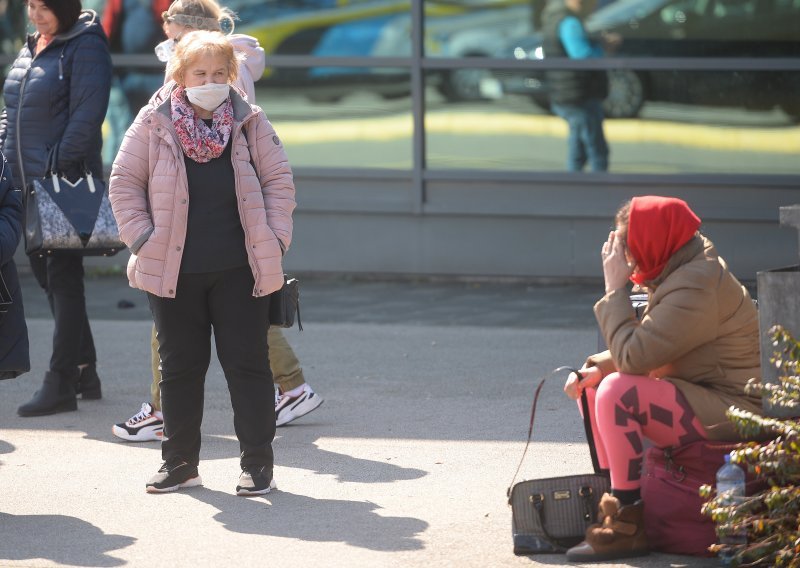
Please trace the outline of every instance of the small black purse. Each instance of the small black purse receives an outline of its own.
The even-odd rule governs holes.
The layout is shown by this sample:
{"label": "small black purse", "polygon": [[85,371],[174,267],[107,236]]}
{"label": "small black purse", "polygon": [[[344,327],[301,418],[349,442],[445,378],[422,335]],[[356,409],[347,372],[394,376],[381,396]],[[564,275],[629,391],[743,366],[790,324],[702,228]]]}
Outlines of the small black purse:
{"label": "small black purse", "polygon": [[282,287],[270,295],[269,321],[271,326],[285,328],[290,328],[294,326],[296,319],[300,332],[303,329],[300,317],[300,304],[299,281],[294,278],[284,274],[284,283]]}
{"label": "small black purse", "polygon": [[[536,390],[531,411],[528,436],[524,451],[507,493],[508,502],[512,509],[512,535],[515,555],[523,555],[549,553],[561,553],[584,540],[586,530],[590,524],[597,522],[598,505],[603,493],[610,491],[610,480],[606,472],[600,470],[596,454],[585,392],[581,396],[584,424],[595,473],[526,480],[513,484],[525,458],[531,438],[537,401],[545,380],[543,379]],[[565,370],[576,371],[562,366],[553,373]]]}
{"label": "small black purse", "polygon": [[25,250],[28,255],[50,255],[66,252],[74,254],[111,256],[126,247],[120,239],[118,227],[111,208],[105,182],[94,178],[91,171],[82,163],[81,177],[73,182],[62,176],[57,172],[58,154],[58,144],[49,152],[45,176],[33,180],[25,190]]}

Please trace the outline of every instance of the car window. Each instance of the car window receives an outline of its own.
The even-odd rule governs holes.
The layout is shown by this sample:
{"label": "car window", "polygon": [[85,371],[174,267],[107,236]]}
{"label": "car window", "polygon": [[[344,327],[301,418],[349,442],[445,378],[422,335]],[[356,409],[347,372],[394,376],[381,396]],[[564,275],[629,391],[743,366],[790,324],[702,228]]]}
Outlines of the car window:
{"label": "car window", "polygon": [[750,18],[756,13],[756,4],[757,0],[716,0],[712,13],[713,17],[718,18]]}
{"label": "car window", "polygon": [[678,26],[685,25],[690,18],[695,18],[702,17],[707,11],[710,0],[684,0],[677,2],[672,2],[661,10],[661,19],[665,24]]}
{"label": "car window", "polygon": [[800,8],[800,0],[775,0],[775,7],[774,7],[776,14],[789,13],[797,12]]}

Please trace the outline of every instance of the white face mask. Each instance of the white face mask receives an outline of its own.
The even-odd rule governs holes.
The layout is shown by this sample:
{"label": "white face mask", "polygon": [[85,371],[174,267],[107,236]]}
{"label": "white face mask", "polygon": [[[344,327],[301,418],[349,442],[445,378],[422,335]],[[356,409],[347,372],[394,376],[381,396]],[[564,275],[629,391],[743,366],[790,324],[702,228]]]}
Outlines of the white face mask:
{"label": "white face mask", "polygon": [[213,111],[223,103],[228,98],[230,90],[230,84],[207,83],[206,85],[185,88],[187,97],[190,102],[208,111]]}
{"label": "white face mask", "polygon": [[157,45],[154,50],[157,57],[161,62],[168,62],[172,57],[174,53],[177,40],[173,39],[166,39]]}

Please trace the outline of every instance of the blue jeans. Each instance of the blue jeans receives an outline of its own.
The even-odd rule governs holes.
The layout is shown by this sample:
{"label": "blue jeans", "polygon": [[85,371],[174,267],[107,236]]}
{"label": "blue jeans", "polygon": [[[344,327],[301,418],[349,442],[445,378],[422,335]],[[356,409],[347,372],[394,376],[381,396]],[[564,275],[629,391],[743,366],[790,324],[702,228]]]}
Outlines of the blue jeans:
{"label": "blue jeans", "polygon": [[559,116],[566,120],[569,126],[567,167],[569,171],[579,172],[583,170],[587,162],[593,171],[608,171],[609,149],[604,135],[602,123],[604,118],[602,105],[602,101],[594,99],[577,104],[552,104],[552,110]]}

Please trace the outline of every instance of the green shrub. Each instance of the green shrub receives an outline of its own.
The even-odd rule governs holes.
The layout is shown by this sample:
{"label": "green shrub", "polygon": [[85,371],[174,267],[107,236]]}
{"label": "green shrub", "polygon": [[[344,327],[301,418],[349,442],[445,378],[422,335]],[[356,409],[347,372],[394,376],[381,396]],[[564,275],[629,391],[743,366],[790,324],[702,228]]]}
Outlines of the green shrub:
{"label": "green shrub", "polygon": [[[765,483],[765,489],[732,505],[724,502],[715,495],[712,486],[701,487],[701,496],[711,499],[703,506],[703,512],[716,522],[718,534],[746,530],[748,537],[747,545],[712,545],[711,550],[716,553],[723,551],[733,553],[731,566],[780,566],[800,568],[800,530],[798,515],[800,505],[800,422],[791,418],[782,419],[763,417],[732,407],[726,413],[745,437],[763,439],[767,433],[775,438],[763,443],[749,442],[741,445],[732,455],[732,461],[747,469]],[[751,379],[746,392],[761,395],[778,408],[798,409],[800,404],[800,344],[788,331],[776,325],[769,331],[775,351],[771,361],[779,370],[779,384],[764,384]]]}

